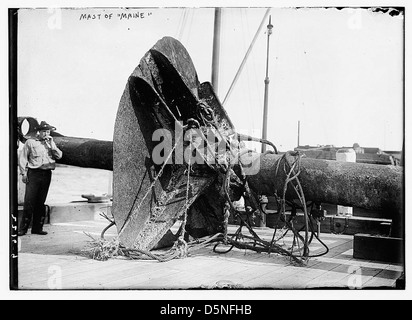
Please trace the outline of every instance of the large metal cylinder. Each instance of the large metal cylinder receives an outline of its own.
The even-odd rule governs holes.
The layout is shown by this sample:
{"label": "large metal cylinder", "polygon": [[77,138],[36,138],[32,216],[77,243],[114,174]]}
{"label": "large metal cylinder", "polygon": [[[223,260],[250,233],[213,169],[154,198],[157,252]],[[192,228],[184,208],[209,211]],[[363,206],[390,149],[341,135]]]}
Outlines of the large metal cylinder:
{"label": "large metal cylinder", "polygon": [[56,162],[58,163],[82,167],[88,167],[109,170],[113,170],[113,142],[93,139],[61,136],[54,136],[52,135],[54,140],[59,149],[62,150],[63,154],[62,158]]}
{"label": "large metal cylinder", "polygon": [[[382,218],[389,218],[400,217],[403,212],[404,191],[403,186],[403,167],[390,165],[386,166],[380,165],[344,162],[306,158],[302,156],[299,177],[307,202],[309,200],[327,203],[358,207],[377,211]],[[283,155],[269,154],[264,155],[260,154],[254,162],[259,167],[256,174],[248,176],[248,182],[251,189],[260,194],[271,195],[283,188],[286,175],[282,167],[276,172],[278,165]],[[296,197],[295,193],[290,187],[287,192],[287,196],[291,198]]]}

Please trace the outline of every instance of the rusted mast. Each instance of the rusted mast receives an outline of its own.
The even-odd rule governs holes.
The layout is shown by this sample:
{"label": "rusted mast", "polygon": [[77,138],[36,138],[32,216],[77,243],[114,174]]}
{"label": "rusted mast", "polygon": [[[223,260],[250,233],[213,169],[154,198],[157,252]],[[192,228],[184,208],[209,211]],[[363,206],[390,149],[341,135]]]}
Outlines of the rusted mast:
{"label": "rusted mast", "polygon": [[[299,178],[307,201],[315,201],[323,203],[352,206],[375,211],[381,218],[393,219],[392,236],[401,236],[404,211],[403,167],[399,166],[341,162],[330,160],[313,159],[302,157]],[[273,195],[278,191],[282,190],[285,179],[285,173],[278,169],[279,162],[282,161],[282,156],[274,154],[256,154],[256,160],[252,164],[259,167],[253,171],[257,174],[248,176],[248,182],[252,190],[258,194]],[[296,198],[296,194],[292,189],[288,189],[286,196],[290,199]]]}
{"label": "rusted mast", "polygon": [[[301,162],[301,170],[299,178],[305,193],[306,200],[333,204],[348,205],[377,211],[382,218],[401,219],[403,212],[404,195],[403,190],[403,166],[387,166],[371,164],[338,162],[330,160],[311,159],[302,157]],[[70,137],[64,136],[54,132],[54,140],[56,144],[63,152],[64,156],[58,163],[69,165],[109,170],[113,170],[113,142],[93,139]],[[256,153],[253,165],[259,166],[255,174],[247,177],[251,189],[258,194],[273,195],[276,191],[281,189],[284,180],[280,171],[276,176],[276,168],[282,156],[274,154],[265,154]],[[296,197],[290,189],[287,194],[291,198]]]}
{"label": "rusted mast", "polygon": [[[382,211],[382,218],[393,218],[395,212],[400,212],[403,199],[402,185],[403,173],[402,167],[357,163],[340,162],[331,160],[314,159],[302,157],[299,178],[307,200],[317,201],[327,203],[345,205],[351,205],[367,209]],[[277,167],[283,156],[272,154],[260,155],[257,160],[259,168],[257,174],[248,176],[250,187],[260,194],[272,195],[283,187],[284,175],[280,169],[276,174]],[[290,189],[287,194],[293,199],[294,193]]]}

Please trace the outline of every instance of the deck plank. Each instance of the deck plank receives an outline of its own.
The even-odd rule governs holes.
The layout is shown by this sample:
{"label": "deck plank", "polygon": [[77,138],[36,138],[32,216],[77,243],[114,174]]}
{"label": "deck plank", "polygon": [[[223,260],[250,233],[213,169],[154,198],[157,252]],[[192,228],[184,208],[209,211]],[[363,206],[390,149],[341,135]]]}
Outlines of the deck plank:
{"label": "deck plank", "polygon": [[[320,239],[328,246],[329,252],[318,257],[311,257],[306,266],[296,266],[289,257],[274,253],[270,254],[235,248],[224,254],[219,254],[213,251],[213,244],[191,253],[187,258],[161,262],[154,260],[144,260],[110,259],[106,261],[96,261],[81,254],[91,240],[84,232],[93,234],[97,240],[107,221],[80,221],[61,223],[46,226],[47,236],[28,235],[19,238],[21,248],[18,258],[19,289],[50,289],[60,285],[57,289],[130,289],[135,290],[158,289],[213,289],[227,287],[238,289],[301,289],[324,288],[347,288],[360,283],[362,288],[385,287],[394,287],[396,280],[404,270],[403,264],[377,262],[353,258],[353,237],[345,235],[321,234]],[[270,241],[273,234],[273,228],[255,228],[261,238]],[[309,248],[312,255],[323,253],[325,249],[315,238]],[[293,237],[289,234],[280,243],[286,248],[290,247]],[[115,229],[109,229],[105,236],[109,240],[115,233]],[[229,232],[236,232],[237,226],[229,226]],[[56,274],[60,277],[56,283]]]}

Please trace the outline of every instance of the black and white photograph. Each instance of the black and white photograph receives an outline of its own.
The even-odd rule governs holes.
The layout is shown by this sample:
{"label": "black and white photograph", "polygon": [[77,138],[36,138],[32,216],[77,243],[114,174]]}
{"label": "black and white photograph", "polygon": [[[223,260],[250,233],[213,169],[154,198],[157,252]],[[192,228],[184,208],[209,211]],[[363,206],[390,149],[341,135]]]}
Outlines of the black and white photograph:
{"label": "black and white photograph", "polygon": [[[201,1],[194,6],[156,2],[142,5],[137,1],[132,6],[106,5],[9,5],[8,10],[8,54],[9,156],[9,215],[6,222],[8,235],[9,291],[42,293],[95,291],[158,297],[232,297],[279,298],[279,292],[303,298],[313,291],[330,299],[331,292],[352,297],[376,290],[381,295],[406,293],[405,276],[407,253],[405,153],[406,149],[405,46],[406,6],[365,4],[336,6],[239,2],[239,5]],[[252,306],[211,305],[200,310],[178,309],[166,304],[158,314],[250,314]]]}

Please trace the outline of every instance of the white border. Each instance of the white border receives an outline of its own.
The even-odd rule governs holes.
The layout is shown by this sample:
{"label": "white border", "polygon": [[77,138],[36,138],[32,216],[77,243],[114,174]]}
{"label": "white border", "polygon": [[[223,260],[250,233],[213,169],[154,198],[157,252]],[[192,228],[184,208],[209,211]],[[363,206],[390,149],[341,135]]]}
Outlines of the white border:
{"label": "white border", "polygon": [[[158,290],[150,291],[86,291],[10,291],[9,286],[8,254],[9,234],[9,210],[2,210],[0,225],[2,226],[0,251],[2,258],[1,268],[0,296],[3,300],[20,299],[24,300],[39,299],[55,300],[66,299],[80,300],[97,299],[103,300],[108,299],[171,300],[182,300],[186,299],[203,300],[214,299],[218,300],[235,299],[262,300],[301,300],[312,299],[335,300],[369,299],[380,300],[390,300],[394,299],[407,300],[411,298],[410,287],[407,282],[405,290],[344,290],[286,290],[276,291],[266,290],[262,291],[258,290],[239,291],[235,290],[229,292],[211,290],[179,291]],[[3,47],[1,62],[3,66],[1,70],[8,70],[8,8],[57,7],[195,7],[293,7],[297,6],[308,7],[344,7],[394,6],[406,7],[406,16],[410,11],[411,7],[407,1],[288,1],[246,1],[242,0],[222,1],[182,1],[98,1],[49,1],[7,0],[1,2],[1,34]],[[2,103],[0,119],[5,122],[0,125],[2,138],[0,147],[2,151],[8,150],[8,104],[8,74],[3,72],[1,91]],[[410,67],[408,59],[410,55],[410,44],[406,35],[405,42],[405,90],[410,86]],[[408,216],[409,199],[406,198],[406,248],[411,248],[408,232],[410,219]],[[8,158],[2,156],[2,180],[7,181],[4,177],[8,176]],[[405,127],[405,151],[406,167],[411,154],[408,147],[408,128]],[[405,91],[405,123],[410,123],[408,110],[409,106],[409,92]],[[1,201],[3,205],[8,204],[8,185],[1,189]],[[405,20],[406,34],[409,35],[410,25],[409,15]],[[406,249],[406,269],[408,270],[410,265],[410,258]],[[411,180],[406,175],[406,188]]]}

